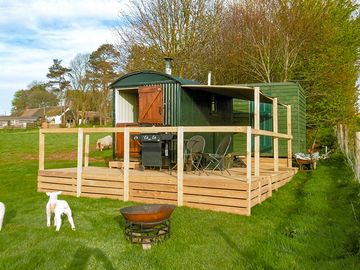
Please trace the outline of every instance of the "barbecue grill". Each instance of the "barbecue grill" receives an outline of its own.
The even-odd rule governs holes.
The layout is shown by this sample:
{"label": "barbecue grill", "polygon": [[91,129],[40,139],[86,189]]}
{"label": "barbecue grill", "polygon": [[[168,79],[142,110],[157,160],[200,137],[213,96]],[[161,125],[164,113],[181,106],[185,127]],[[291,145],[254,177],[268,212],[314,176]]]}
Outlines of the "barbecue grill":
{"label": "barbecue grill", "polygon": [[170,168],[171,159],[170,156],[170,143],[174,138],[174,134],[162,133],[150,133],[152,134],[145,133],[141,133],[143,134],[132,135],[132,140],[139,141],[140,145],[140,159],[141,165],[140,167],[142,171],[147,167],[160,167],[160,171],[163,166],[167,166]]}

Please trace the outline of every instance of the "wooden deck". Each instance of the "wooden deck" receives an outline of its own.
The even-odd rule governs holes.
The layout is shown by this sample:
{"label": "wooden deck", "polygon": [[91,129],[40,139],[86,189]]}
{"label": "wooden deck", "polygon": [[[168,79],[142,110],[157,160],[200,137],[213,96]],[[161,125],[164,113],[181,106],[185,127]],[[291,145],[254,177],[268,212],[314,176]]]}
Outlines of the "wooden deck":
{"label": "wooden deck", "polygon": [[[229,170],[231,175],[217,171],[198,174],[190,172],[183,172],[183,206],[233,213],[244,215],[250,215],[252,207],[271,197],[273,192],[289,181],[297,171],[297,168],[286,168],[287,159],[280,159],[280,167],[278,172],[273,171],[273,160],[269,158],[260,160],[260,173],[258,177],[252,176],[250,184],[247,180],[247,173],[246,168],[233,168]],[[142,203],[167,203],[177,205],[178,201],[178,183],[176,171],[169,174],[168,170],[157,170],[147,169],[143,171],[135,169],[129,171],[129,200]],[[83,167],[80,188],[82,197],[105,198],[124,200],[124,174],[122,169],[98,167]],[[61,169],[49,169],[39,170],[38,179],[38,192],[61,190],[65,194],[76,196],[77,192],[77,168],[63,168]]]}

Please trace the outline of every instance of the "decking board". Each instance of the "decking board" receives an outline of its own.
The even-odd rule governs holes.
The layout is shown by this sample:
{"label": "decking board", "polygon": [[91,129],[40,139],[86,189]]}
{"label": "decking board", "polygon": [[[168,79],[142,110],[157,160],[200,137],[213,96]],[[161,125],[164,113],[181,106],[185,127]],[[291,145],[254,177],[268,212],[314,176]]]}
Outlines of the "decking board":
{"label": "decking board", "polygon": [[[246,168],[240,168],[230,169],[231,175],[224,172],[210,172],[198,174],[184,172],[183,179],[183,205],[196,208],[245,215],[250,215],[249,202],[251,208],[272,196],[272,191],[276,190],[291,180],[297,169],[293,168],[288,169],[282,168],[277,172],[271,171],[272,163],[267,159],[261,168],[259,177],[252,177],[251,184],[246,181]],[[141,170],[129,170],[129,200],[141,203],[165,203],[177,205],[178,201],[177,195],[178,189],[177,175],[175,170],[170,175],[168,170]],[[82,175],[81,197],[100,198],[106,198],[124,200],[124,175],[122,169],[115,168],[84,167]],[[56,169],[40,170],[38,176],[38,192],[61,190],[67,195],[76,195],[77,186],[77,179],[76,168],[66,168],[62,169]]]}

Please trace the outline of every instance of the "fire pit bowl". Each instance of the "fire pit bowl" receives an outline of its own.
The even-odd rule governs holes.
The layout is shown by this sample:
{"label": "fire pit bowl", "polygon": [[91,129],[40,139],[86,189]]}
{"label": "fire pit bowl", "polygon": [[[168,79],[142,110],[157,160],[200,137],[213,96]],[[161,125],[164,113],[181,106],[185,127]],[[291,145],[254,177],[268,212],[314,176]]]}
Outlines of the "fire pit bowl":
{"label": "fire pit bowl", "polygon": [[147,249],[151,248],[151,244],[162,241],[170,237],[170,217],[175,207],[174,205],[162,204],[147,204],[143,205],[126,207],[119,210],[125,219],[125,236],[130,242],[134,243],[143,244],[143,249]]}
{"label": "fire pit bowl", "polygon": [[175,208],[175,205],[163,204],[147,204],[143,205],[126,207],[119,210],[127,222],[128,221],[134,223],[155,223],[163,221],[169,219],[171,215]]}

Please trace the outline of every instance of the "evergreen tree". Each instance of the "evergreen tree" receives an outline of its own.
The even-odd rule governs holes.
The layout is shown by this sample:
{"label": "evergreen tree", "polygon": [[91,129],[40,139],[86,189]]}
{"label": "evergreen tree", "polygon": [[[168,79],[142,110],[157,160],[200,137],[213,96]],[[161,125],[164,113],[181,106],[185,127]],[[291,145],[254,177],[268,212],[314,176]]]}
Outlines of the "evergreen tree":
{"label": "evergreen tree", "polygon": [[72,70],[61,65],[62,60],[54,59],[53,60],[53,65],[49,67],[49,71],[46,76],[49,78],[48,84],[53,92],[54,93],[56,94],[61,104],[62,105],[66,104],[65,103],[64,99],[66,90],[70,87],[70,82],[66,79],[66,75]]}

